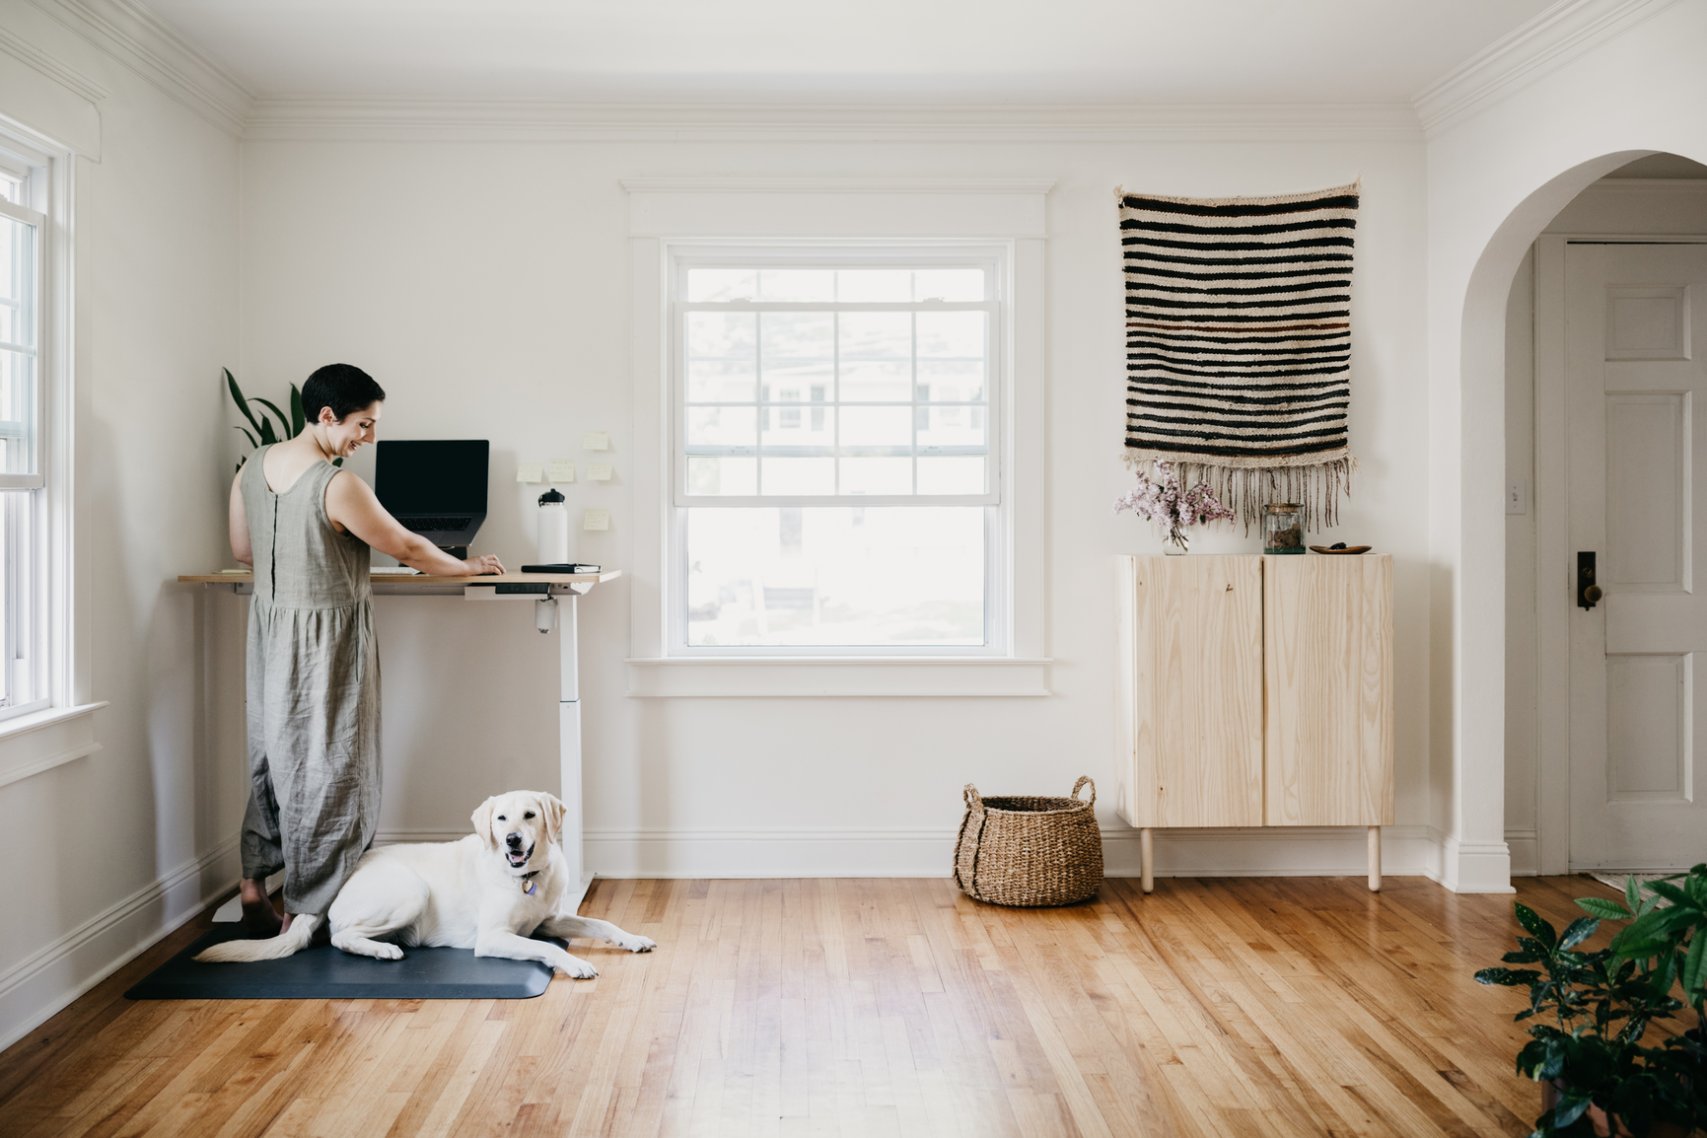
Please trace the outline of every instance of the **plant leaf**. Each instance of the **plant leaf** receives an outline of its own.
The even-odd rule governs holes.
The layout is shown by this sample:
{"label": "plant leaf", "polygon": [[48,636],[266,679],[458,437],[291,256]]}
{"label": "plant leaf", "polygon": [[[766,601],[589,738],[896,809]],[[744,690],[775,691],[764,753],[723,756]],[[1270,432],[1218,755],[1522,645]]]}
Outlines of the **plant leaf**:
{"label": "plant leaf", "polygon": [[1704,969],[1707,969],[1707,929],[1696,929],[1686,958],[1681,976],[1685,994],[1693,1000],[1698,1000],[1704,981]]}
{"label": "plant leaf", "polygon": [[1641,890],[1637,877],[1630,876],[1626,878],[1625,895],[1629,910],[1633,913],[1640,911],[1640,900]]}
{"label": "plant leaf", "polygon": [[1550,949],[1557,945],[1558,937],[1556,929],[1533,910],[1520,902],[1514,904],[1516,917],[1522,927],[1528,931]]}
{"label": "plant leaf", "polygon": [[1569,950],[1592,935],[1599,928],[1599,920],[1593,917],[1583,917],[1572,921],[1565,930],[1560,939],[1558,947],[1560,951]]}
{"label": "plant leaf", "polygon": [[1682,889],[1666,880],[1657,880],[1647,884],[1649,891],[1675,904],[1689,905],[1689,899]]}
{"label": "plant leaf", "polygon": [[1592,1101],[1589,1096],[1570,1093],[1562,1094],[1554,1110],[1554,1126],[1560,1128],[1567,1127],[1578,1120],[1587,1110]]}
{"label": "plant leaf", "polygon": [[303,431],[306,421],[300,389],[293,383],[290,387],[291,437],[295,437]]}
{"label": "plant leaf", "polygon": [[1582,909],[1598,918],[1612,920],[1625,920],[1631,917],[1632,913],[1619,903],[1605,898],[1579,898],[1576,903]]}
{"label": "plant leaf", "polygon": [[233,429],[239,430],[245,437],[248,441],[251,447],[257,447],[259,444],[254,434],[247,428],[240,426],[234,426]]}
{"label": "plant leaf", "polygon": [[222,368],[222,374],[227,382],[229,393],[239,410],[259,435],[261,431],[261,424],[251,410],[232,373],[227,369]]}
{"label": "plant leaf", "polygon": [[277,417],[281,429],[284,433],[281,438],[292,437],[289,433],[290,419],[274,402],[261,397],[255,397],[252,401],[262,405],[269,410]]}

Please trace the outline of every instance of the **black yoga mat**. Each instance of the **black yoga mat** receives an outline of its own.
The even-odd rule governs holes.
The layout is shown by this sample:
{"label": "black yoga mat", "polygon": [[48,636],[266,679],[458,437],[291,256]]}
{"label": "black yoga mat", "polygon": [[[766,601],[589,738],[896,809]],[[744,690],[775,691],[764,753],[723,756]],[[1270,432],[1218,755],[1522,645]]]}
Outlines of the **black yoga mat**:
{"label": "black yoga mat", "polygon": [[199,963],[191,958],[206,947],[241,935],[241,925],[222,923],[124,993],[129,999],[527,999],[545,993],[554,971],[542,963],[475,956],[472,950],[449,948],[405,948],[403,960],[386,961],[348,954],[321,942],[281,960],[246,963]]}

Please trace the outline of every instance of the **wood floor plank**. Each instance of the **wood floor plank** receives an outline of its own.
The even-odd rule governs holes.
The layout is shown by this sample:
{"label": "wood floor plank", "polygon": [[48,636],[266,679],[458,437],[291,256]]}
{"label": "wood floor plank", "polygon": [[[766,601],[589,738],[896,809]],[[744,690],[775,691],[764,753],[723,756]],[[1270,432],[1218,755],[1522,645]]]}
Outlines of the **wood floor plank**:
{"label": "wood floor plank", "polygon": [[[1076,1136],[1112,1138],[1242,1135],[1437,1138],[1526,1133],[1539,1108],[1536,1088],[1511,1070],[1524,1028],[1510,1021],[1521,996],[1473,984],[1473,971],[1498,960],[1515,936],[1510,897],[1457,896],[1421,879],[1391,879],[1374,895],[1357,879],[1163,879],[1148,896],[1127,880],[1108,880],[1094,902],[1053,910],[1008,910],[972,902],[945,880],[596,881],[583,908],[660,943],[650,955],[579,943],[572,949],[600,967],[596,981],[556,981],[530,1001],[124,1001],[122,990],[199,933],[205,921],[186,925],[0,1057],[0,1135],[267,1138],[321,1134],[582,1136]],[[1590,878],[1521,880],[1518,896],[1557,925],[1574,918],[1576,897],[1607,894]]]}

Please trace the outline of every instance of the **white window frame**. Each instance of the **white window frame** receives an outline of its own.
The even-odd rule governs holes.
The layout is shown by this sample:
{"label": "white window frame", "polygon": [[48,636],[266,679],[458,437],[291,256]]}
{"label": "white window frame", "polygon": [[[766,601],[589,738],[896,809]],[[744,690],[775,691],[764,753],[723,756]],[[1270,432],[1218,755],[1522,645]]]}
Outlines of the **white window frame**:
{"label": "white window frame", "polygon": [[[772,657],[1002,657],[1009,654],[1008,605],[1000,602],[1007,594],[1004,551],[1011,528],[1010,509],[1002,494],[1002,401],[1009,385],[1005,377],[1009,356],[1006,330],[1011,321],[1011,243],[971,245],[963,242],[813,243],[776,242],[768,244],[667,241],[663,247],[670,312],[666,327],[671,415],[671,490],[666,527],[669,537],[665,586],[666,598],[685,598],[688,571],[687,530],[689,509],[745,507],[777,508],[966,506],[983,508],[985,555],[983,644],[902,647],[842,645],[805,648],[786,645],[696,646],[688,643],[687,604],[669,604],[666,614],[667,658]],[[991,275],[994,293],[988,300],[919,307],[921,311],[979,310],[990,313],[985,404],[989,411],[986,491],[979,495],[692,495],[686,490],[685,455],[685,346],[679,335],[685,313],[713,307],[723,311],[758,310],[763,305],[698,305],[681,300],[680,277],[682,270],[709,263],[763,267],[881,267],[941,265],[984,267]],[[801,304],[799,309],[896,310],[895,304]]]}
{"label": "white window frame", "polygon": [[[635,459],[629,694],[656,697],[809,696],[1036,696],[1049,694],[1043,627],[1043,303],[1045,200],[1050,184],[1029,180],[903,180],[847,179],[651,179],[623,182],[629,201],[633,328]],[[927,250],[999,252],[1005,262],[999,299],[1004,315],[990,400],[992,477],[986,518],[1000,518],[986,546],[986,644],[968,648],[889,649],[785,647],[711,649],[686,647],[685,571],[671,557],[681,547],[674,458],[677,389],[672,348],[672,269],[678,252],[719,248],[913,252]],[[845,499],[813,498],[799,505],[845,504]],[[879,500],[860,495],[862,506]]]}
{"label": "white window frame", "polygon": [[[39,730],[84,716],[104,705],[86,701],[86,661],[73,652],[74,625],[73,531],[72,369],[74,282],[72,227],[74,153],[16,123],[0,119],[0,165],[26,182],[22,210],[0,201],[0,212],[38,227],[36,247],[34,469],[26,474],[0,474],[0,494],[29,494],[29,503],[6,502],[7,523],[18,526],[7,549],[21,551],[22,562],[7,578],[23,584],[7,602],[27,618],[27,633],[6,648],[5,666],[28,668],[29,698],[0,708],[0,741],[27,734],[31,741],[23,750],[9,750],[0,767],[0,785],[98,748],[80,730],[75,747],[66,746],[67,737]],[[53,753],[33,762],[44,747]],[[8,637],[18,622],[9,620]]]}

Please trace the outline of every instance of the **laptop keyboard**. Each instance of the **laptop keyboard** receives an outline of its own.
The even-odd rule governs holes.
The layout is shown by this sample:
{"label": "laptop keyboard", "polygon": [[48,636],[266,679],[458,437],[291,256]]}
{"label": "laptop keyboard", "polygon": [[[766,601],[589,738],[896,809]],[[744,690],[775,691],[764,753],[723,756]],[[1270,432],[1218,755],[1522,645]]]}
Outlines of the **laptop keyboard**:
{"label": "laptop keyboard", "polygon": [[405,521],[406,526],[413,531],[418,532],[450,530],[460,530],[471,524],[473,520],[472,516],[445,516],[411,517]]}

